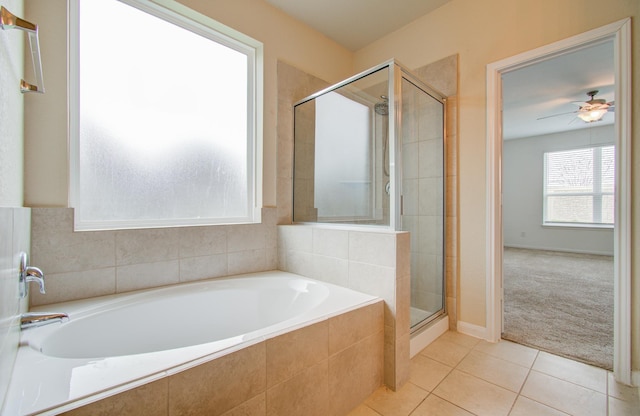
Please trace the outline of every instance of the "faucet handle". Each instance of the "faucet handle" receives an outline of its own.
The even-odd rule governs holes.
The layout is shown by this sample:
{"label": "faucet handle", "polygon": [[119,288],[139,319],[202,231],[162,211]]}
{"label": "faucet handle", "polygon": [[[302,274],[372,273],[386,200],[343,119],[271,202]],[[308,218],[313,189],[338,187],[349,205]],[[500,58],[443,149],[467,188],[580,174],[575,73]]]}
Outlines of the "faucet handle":
{"label": "faucet handle", "polygon": [[44,274],[41,269],[33,266],[28,266],[25,271],[26,275],[26,282],[37,282],[39,286],[39,290],[41,294],[45,294]]}
{"label": "faucet handle", "polygon": [[26,253],[22,252],[20,255],[19,274],[20,298],[25,298],[28,293],[28,282],[37,282],[39,286],[39,290],[41,294],[45,294],[44,274],[41,269],[33,266],[27,266],[28,262]]}

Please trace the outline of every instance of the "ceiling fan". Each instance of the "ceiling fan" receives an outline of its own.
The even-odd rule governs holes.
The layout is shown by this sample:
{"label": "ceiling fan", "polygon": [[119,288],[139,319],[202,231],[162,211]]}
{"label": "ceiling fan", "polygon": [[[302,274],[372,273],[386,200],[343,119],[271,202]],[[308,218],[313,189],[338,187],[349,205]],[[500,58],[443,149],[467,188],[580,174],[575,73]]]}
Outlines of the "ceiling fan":
{"label": "ceiling fan", "polygon": [[569,114],[574,114],[585,122],[588,123],[600,121],[605,114],[610,111],[613,112],[615,108],[615,104],[614,101],[608,102],[604,99],[596,99],[595,97],[599,92],[597,89],[586,93],[590,99],[582,103],[577,111],[562,113],[543,117],[536,119],[539,120]]}

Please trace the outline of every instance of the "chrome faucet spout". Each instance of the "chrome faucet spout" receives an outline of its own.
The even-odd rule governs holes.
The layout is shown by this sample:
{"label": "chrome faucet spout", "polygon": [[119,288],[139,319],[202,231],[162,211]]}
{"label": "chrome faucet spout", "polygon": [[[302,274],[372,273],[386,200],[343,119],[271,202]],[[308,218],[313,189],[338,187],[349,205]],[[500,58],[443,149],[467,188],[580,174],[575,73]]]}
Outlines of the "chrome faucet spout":
{"label": "chrome faucet spout", "polygon": [[37,327],[53,323],[60,322],[66,322],[70,319],[66,313],[40,312],[33,312],[31,313],[26,313],[21,315],[21,329],[27,329],[33,327]]}

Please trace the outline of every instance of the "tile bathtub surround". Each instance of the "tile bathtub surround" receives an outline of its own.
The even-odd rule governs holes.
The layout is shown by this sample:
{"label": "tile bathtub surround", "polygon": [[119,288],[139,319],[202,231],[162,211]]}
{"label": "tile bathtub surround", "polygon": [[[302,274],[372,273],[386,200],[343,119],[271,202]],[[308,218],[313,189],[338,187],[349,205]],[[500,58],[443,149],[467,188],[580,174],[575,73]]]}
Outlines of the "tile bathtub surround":
{"label": "tile bathtub surround", "polygon": [[337,316],[255,344],[192,368],[142,386],[64,413],[71,416],[103,414],[176,416],[205,414],[215,416],[263,415],[268,416],[292,415],[345,416],[382,385],[383,359],[383,302],[379,301]]}
{"label": "tile bathtub surround", "polygon": [[30,221],[30,208],[10,208],[0,207],[0,353],[0,408],[1,410],[10,381],[19,343],[19,315],[26,310],[26,301],[19,300],[18,272],[19,257],[21,252],[29,253]]}
{"label": "tile bathtub surround", "polygon": [[32,306],[62,302],[204,279],[258,271],[273,270],[277,265],[276,208],[263,208],[261,224],[202,226],[130,230],[73,232],[73,208],[32,208],[32,218],[31,263],[42,269],[46,276],[46,295],[32,291],[30,297]]}
{"label": "tile bathtub surround", "polygon": [[399,388],[409,377],[409,301],[410,297],[409,252],[409,233],[362,228],[362,230],[339,228],[320,225],[279,225],[278,229],[279,269],[303,275],[315,279],[335,284],[382,298],[384,302],[385,348],[385,384],[393,389]]}
{"label": "tile bathtub surround", "polygon": [[411,360],[411,373],[409,382],[396,393],[381,387],[348,416],[445,416],[449,415],[464,416],[481,415],[500,416],[560,416],[564,415],[623,416],[640,416],[640,397],[638,388],[626,386],[616,383],[611,372],[506,341],[493,344],[451,331],[443,335],[423,350]]}

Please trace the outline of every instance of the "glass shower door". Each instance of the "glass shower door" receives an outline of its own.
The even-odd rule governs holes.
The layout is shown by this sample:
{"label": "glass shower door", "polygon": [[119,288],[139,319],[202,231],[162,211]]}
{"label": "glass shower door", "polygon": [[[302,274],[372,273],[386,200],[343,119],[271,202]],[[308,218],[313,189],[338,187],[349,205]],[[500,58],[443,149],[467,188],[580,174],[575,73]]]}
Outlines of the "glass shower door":
{"label": "glass shower door", "polygon": [[401,229],[411,233],[411,304],[410,316],[412,333],[416,331],[444,313],[445,309],[444,278],[444,191],[445,187],[444,144],[444,103],[432,96],[403,75],[401,86],[401,120],[400,139],[401,143],[402,189]]}

